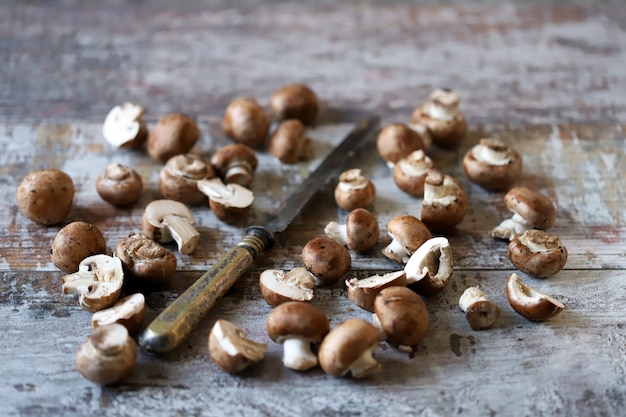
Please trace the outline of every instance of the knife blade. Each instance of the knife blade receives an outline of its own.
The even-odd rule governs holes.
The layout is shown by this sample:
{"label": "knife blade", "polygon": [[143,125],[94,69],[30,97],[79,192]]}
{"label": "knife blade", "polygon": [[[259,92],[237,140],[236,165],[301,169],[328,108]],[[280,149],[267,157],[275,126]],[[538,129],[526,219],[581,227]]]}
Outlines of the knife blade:
{"label": "knife blade", "polygon": [[263,225],[250,227],[240,242],[219,259],[215,265],[201,276],[171,304],[162,311],[140,334],[138,340],[141,347],[150,352],[157,353],[166,353],[175,349],[193,330],[198,323],[258,257],[273,246],[276,234],[284,231],[310,199],[332,179],[338,176],[349,159],[363,144],[379,125],[380,119],[374,116],[359,122],[356,126],[333,150],[320,164],[275,211]]}

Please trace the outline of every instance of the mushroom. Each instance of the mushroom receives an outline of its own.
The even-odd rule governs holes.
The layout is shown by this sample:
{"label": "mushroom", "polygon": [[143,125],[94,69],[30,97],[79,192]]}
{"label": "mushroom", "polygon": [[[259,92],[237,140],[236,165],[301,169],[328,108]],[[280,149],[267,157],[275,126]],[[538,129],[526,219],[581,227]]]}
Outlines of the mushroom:
{"label": "mushroom", "polygon": [[226,372],[233,374],[241,372],[248,367],[261,361],[264,357],[267,345],[262,343],[258,343],[248,338],[242,329],[230,321],[219,319],[215,323],[211,330],[208,340],[208,349],[212,360],[219,368]]}
{"label": "mushroom", "polygon": [[247,187],[252,183],[253,176],[258,164],[258,160],[253,149],[243,144],[236,143],[224,146],[217,150],[213,155],[210,160],[218,175],[226,184],[234,183],[242,186]]}
{"label": "mushroom", "polygon": [[239,219],[248,212],[254,201],[254,195],[252,191],[236,183],[225,184],[218,178],[207,180],[202,180],[198,181],[198,189],[204,194],[209,197],[209,204],[216,217],[220,220],[227,223],[233,223]]}
{"label": "mushroom", "polygon": [[458,180],[437,170],[431,168],[425,180],[424,197],[420,210],[420,217],[422,222],[433,232],[446,232],[450,230],[463,220],[467,209],[467,197],[465,192]]}
{"label": "mushroom", "polygon": [[126,101],[122,106],[116,106],[111,109],[104,120],[102,133],[106,141],[117,148],[140,148],[146,140],[148,134],[148,130],[146,124],[143,119],[144,108],[138,105]]}
{"label": "mushroom", "polygon": [[158,162],[164,163],[175,155],[188,153],[200,138],[201,133],[196,122],[190,117],[182,113],[173,113],[165,116],[158,122],[150,132],[147,142],[147,151],[151,158]]}
{"label": "mushroom", "polygon": [[301,255],[304,266],[320,280],[324,283],[333,283],[339,281],[347,272],[351,265],[351,257],[349,251],[341,244],[332,238],[326,237],[318,237],[309,241],[302,249]]}
{"label": "mushroom", "polygon": [[63,284],[62,287],[64,294],[80,294],[79,301],[81,306],[85,309],[92,312],[98,311],[111,306],[119,299],[121,293],[124,276],[121,261],[117,258],[102,254],[90,256],[81,261],[77,272],[62,277]]}
{"label": "mushroom", "polygon": [[392,174],[394,182],[399,189],[412,196],[422,196],[424,193],[425,180],[429,170],[434,166],[433,161],[427,156],[423,150],[419,149],[411,153],[407,156],[399,160],[394,166]]}
{"label": "mushroom", "polygon": [[297,267],[287,272],[282,270],[274,269],[265,270],[260,274],[259,283],[262,295],[265,300],[270,306],[275,307],[285,302],[292,301],[311,301],[314,297],[315,280],[311,273],[304,267]]}
{"label": "mushroom", "polygon": [[370,312],[374,312],[374,301],[379,292],[385,288],[393,286],[407,286],[406,274],[403,270],[388,273],[381,275],[375,275],[362,279],[354,278],[346,281],[347,290],[347,294],[352,303]]}
{"label": "mushroom", "polygon": [[318,365],[318,358],[311,350],[311,343],[319,344],[329,330],[329,320],[325,313],[316,307],[308,303],[296,301],[292,301],[281,304],[273,309],[267,319],[267,333],[272,340],[284,345],[283,364],[287,368],[299,371],[305,371]]}
{"label": "mushroom", "polygon": [[191,254],[195,249],[199,240],[200,235],[193,225],[195,222],[193,215],[186,205],[177,201],[165,199],[153,201],[146,206],[142,220],[142,225],[144,233],[150,238],[162,243],[167,243],[173,240],[177,243],[178,251],[182,254]]}
{"label": "mushroom", "polygon": [[510,189],[504,197],[504,201],[507,208],[514,213],[512,217],[503,221],[491,231],[491,237],[510,241],[519,233],[534,228],[545,230],[549,228],[554,224],[556,217],[556,210],[554,205],[550,199],[542,194],[529,188],[519,186]]}
{"label": "mushroom", "polygon": [[484,330],[492,327],[498,320],[500,316],[500,309],[496,304],[485,297],[484,292],[477,287],[469,287],[464,291],[459,300],[459,306],[464,313],[466,318],[472,330]]}
{"label": "mushroom", "polygon": [[271,121],[269,116],[263,108],[254,99],[245,97],[233,100],[227,107],[222,122],[222,128],[225,134],[236,143],[241,143],[253,148],[258,148],[263,145],[268,134]]}
{"label": "mushroom", "polygon": [[375,185],[369,179],[362,175],[362,169],[350,169],[341,173],[339,177],[339,182],[334,191],[334,197],[338,206],[348,211],[351,211],[357,208],[366,208],[374,203],[376,195]]}
{"label": "mushroom", "polygon": [[432,237],[432,234],[422,221],[411,215],[405,214],[394,216],[387,224],[387,233],[393,239],[386,247],[382,249],[382,254],[398,263],[406,263],[415,250]]}
{"label": "mushroom", "polygon": [[135,170],[119,163],[113,163],[108,165],[96,180],[96,189],[101,198],[110,204],[121,207],[128,206],[138,201],[141,196],[143,188],[143,183],[141,178]]}
{"label": "mushroom", "polygon": [[62,222],[70,213],[75,192],[74,185],[71,177],[67,174],[59,170],[53,169],[46,169],[29,172],[21,181],[16,191],[16,197],[19,210],[26,217],[32,221],[44,225],[53,225]]}
{"label": "mushroom", "polygon": [[458,105],[460,101],[459,95],[456,91],[448,89],[437,89],[431,93],[428,101],[415,109],[412,114],[411,121],[414,124],[421,124],[427,126],[434,144],[443,148],[451,148],[457,146],[465,136],[467,132],[467,124],[463,115],[458,109]]}
{"label": "mushroom", "polygon": [[538,322],[545,321],[553,317],[562,311],[565,307],[565,305],[552,297],[533,288],[525,284],[520,276],[513,272],[509,277],[506,286],[506,290],[507,298],[512,308],[519,314],[529,320]]}
{"label": "mushroom", "polygon": [[408,288],[400,286],[393,286],[381,290],[374,301],[374,313],[372,317],[373,324],[381,333],[381,338],[387,341],[393,346],[403,350],[414,351],[417,345],[425,335],[428,328],[429,318],[425,303],[420,296]]}
{"label": "mushroom", "polygon": [[131,374],[136,363],[137,349],[136,344],[130,336],[126,327],[120,324],[110,324],[101,327],[97,327],[77,351],[75,362],[77,369],[83,377],[95,383],[105,385],[112,384],[118,382]]}
{"label": "mushroom", "polygon": [[470,180],[476,184],[484,188],[495,191],[506,190],[520,177],[522,170],[522,159],[519,152],[505,145],[502,141],[492,138],[482,138],[479,143],[466,152],[463,161],[463,167],[464,171]]}
{"label": "mushroom", "polygon": [[417,249],[410,258],[404,268],[407,278],[407,286],[419,294],[425,296],[430,296],[439,293],[449,283],[453,270],[453,255],[451,246],[448,240],[444,237],[436,237],[428,240]]}
{"label": "mushroom", "polygon": [[277,120],[281,121],[287,119],[296,119],[307,125],[314,125],[318,116],[320,106],[319,101],[315,93],[307,86],[300,84],[290,84],[280,88],[273,93],[270,100],[270,108],[273,115]]}
{"label": "mushroom", "polygon": [[311,141],[306,134],[306,129],[303,123],[297,119],[288,119],[281,122],[271,137],[269,143],[268,152],[283,163],[288,164],[294,164],[300,161],[307,160],[311,158],[312,151],[311,146]]}
{"label": "mushroom", "polygon": [[424,150],[425,146],[419,133],[403,123],[391,123],[382,128],[377,137],[376,144],[377,150],[379,154],[386,163],[388,167],[393,168],[398,161],[406,157],[413,152],[419,150]]}
{"label": "mushroom", "polygon": [[54,238],[51,249],[51,260],[62,272],[71,273],[78,271],[80,262],[87,257],[106,252],[106,241],[101,231],[96,226],[84,222],[78,221],[70,223],[61,229]]}
{"label": "mushroom", "polygon": [[188,153],[172,156],[166,163],[159,173],[159,183],[160,189],[164,197],[171,200],[175,200],[188,205],[195,205],[199,204],[205,200],[205,196],[198,188],[198,181],[206,179],[214,178],[216,175],[212,166],[204,161],[200,156],[193,154]]}
{"label": "mushroom", "polygon": [[366,378],[380,371],[381,365],[375,359],[373,355],[379,344],[379,331],[371,324],[359,318],[350,318],[341,323],[329,332],[322,342],[319,349],[319,362],[325,373],[335,376],[346,376],[350,374],[355,379]]}
{"label": "mushroom", "polygon": [[160,245],[144,233],[134,233],[119,242],[115,250],[115,256],[120,259],[127,279],[140,281],[154,285],[160,285],[164,283],[173,276],[176,270],[177,262],[176,256],[171,252]]}
{"label": "mushroom", "polygon": [[130,334],[136,334],[140,328],[144,319],[146,310],[145,305],[145,296],[141,293],[135,293],[118,300],[112,307],[97,311],[92,316],[92,327],[95,328],[116,323],[125,326]]}
{"label": "mushroom", "polygon": [[366,209],[362,208],[353,209],[348,215],[345,224],[340,224],[334,221],[329,222],[325,227],[324,231],[328,237],[332,238],[344,245],[347,245],[350,250],[359,253],[367,252],[377,244],[379,237],[379,226],[375,215]]}
{"label": "mushroom", "polygon": [[554,275],[562,269],[567,261],[568,253],[566,248],[559,238],[545,231],[532,229],[523,232],[515,236],[510,242],[508,246],[508,255],[510,260],[517,269],[525,273],[534,277],[543,278]]}

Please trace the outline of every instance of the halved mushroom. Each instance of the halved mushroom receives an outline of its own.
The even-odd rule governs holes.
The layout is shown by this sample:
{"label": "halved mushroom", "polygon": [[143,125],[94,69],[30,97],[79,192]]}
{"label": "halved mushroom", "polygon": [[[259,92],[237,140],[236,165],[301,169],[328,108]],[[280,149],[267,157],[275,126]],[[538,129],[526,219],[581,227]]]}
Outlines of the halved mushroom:
{"label": "halved mushroom", "polygon": [[437,89],[431,93],[428,101],[414,110],[410,121],[415,124],[421,124],[427,126],[433,140],[434,144],[443,148],[451,148],[458,145],[466,135],[467,131],[467,124],[463,115],[458,108],[460,97],[456,91],[448,89]]}
{"label": "halved mushroom", "polygon": [[520,176],[522,171],[522,159],[520,155],[516,150],[509,147],[503,142],[497,139],[491,138],[482,138],[479,143],[466,152],[463,161],[463,167],[464,171],[471,181],[480,186],[487,189],[496,191],[508,189]]}
{"label": "halved mushroom", "polygon": [[297,267],[287,272],[282,270],[272,269],[266,270],[262,272],[259,279],[259,283],[262,295],[265,300],[269,305],[274,307],[285,302],[292,301],[309,301],[313,299],[314,295],[315,280],[312,274],[304,267]]}
{"label": "halved mushroom", "polygon": [[142,146],[148,135],[148,130],[143,119],[144,108],[126,101],[123,105],[114,107],[110,110],[105,119],[102,132],[106,141],[117,148],[138,148]]}
{"label": "halved mushroom", "polygon": [[545,321],[560,313],[565,307],[565,305],[552,297],[525,284],[520,276],[513,272],[509,277],[506,286],[506,290],[507,298],[512,308],[519,314],[531,321]]}
{"label": "halved mushroom", "polygon": [[425,242],[432,237],[432,234],[422,221],[411,215],[406,214],[402,214],[394,217],[388,222],[387,231],[392,240],[382,251],[383,255],[391,259],[398,263],[406,263],[414,252]]}
{"label": "halved mushroom", "polygon": [[346,210],[351,211],[357,208],[366,208],[373,204],[376,196],[376,190],[374,184],[366,177],[362,175],[362,169],[349,169],[340,174],[338,183],[334,191],[335,200],[338,206]]}
{"label": "halved mushroom", "polygon": [[354,278],[346,281],[347,290],[347,294],[352,303],[368,311],[373,312],[375,299],[379,292],[385,288],[393,286],[407,286],[406,272],[402,270],[388,273],[381,275],[375,275],[362,279]]}
{"label": "halved mushroom", "polygon": [[421,245],[411,256],[404,269],[407,277],[407,286],[419,294],[425,296],[430,296],[438,293],[444,289],[449,282],[453,271],[453,255],[451,246],[448,240],[444,237],[436,237],[430,239]]}
{"label": "halved mushroom", "polygon": [[190,210],[182,203],[177,201],[165,199],[153,201],[146,206],[142,220],[143,231],[151,238],[159,242],[165,243],[175,241],[181,254],[188,254],[194,251],[200,238],[200,233],[194,227],[195,220]]}
{"label": "halved mushroom", "polygon": [[258,165],[258,160],[253,149],[246,145],[238,143],[234,143],[222,147],[215,152],[211,158],[211,163],[217,172],[217,175],[222,179],[225,184],[235,183],[248,188],[253,179],[253,175]]}
{"label": "halved mushroom", "polygon": [[412,196],[421,196],[424,194],[425,180],[429,170],[434,166],[433,161],[426,155],[424,151],[420,149],[413,152],[406,157],[400,160],[394,165],[393,174],[394,183],[403,191]]}
{"label": "halved mushroom", "polygon": [[433,232],[447,232],[453,228],[462,221],[465,216],[467,209],[467,197],[465,192],[458,180],[437,170],[431,168],[425,180],[424,197],[420,210],[420,220]]}
{"label": "halved mushroom", "polygon": [[62,279],[63,283],[62,287],[64,294],[80,294],[79,301],[81,306],[85,309],[89,311],[95,312],[111,306],[119,299],[121,293],[124,276],[121,261],[117,258],[102,254],[86,257],[79,265],[78,272],[63,276]]}
{"label": "halved mushroom", "polygon": [[270,106],[273,116],[279,121],[290,119],[296,119],[300,121],[305,125],[314,125],[318,116],[320,106],[319,99],[311,88],[302,84],[290,84],[280,88],[273,93],[270,100]]}
{"label": "halved mushroom", "polygon": [[508,245],[508,252],[509,258],[515,267],[521,271],[529,275],[540,278],[544,278],[554,275],[562,269],[567,261],[568,253],[566,248],[559,238],[547,232],[540,230],[532,229],[521,233],[515,236]]}
{"label": "halved mushroom", "polygon": [[96,189],[101,198],[111,204],[121,207],[130,205],[138,201],[141,196],[143,188],[143,181],[136,171],[130,167],[117,163],[113,163],[108,165],[96,181]]}
{"label": "halved mushroom", "polygon": [[265,352],[267,348],[266,344],[258,343],[248,338],[243,330],[232,322],[221,319],[216,321],[211,330],[208,341],[208,347],[209,353],[214,363],[221,369],[226,372],[235,374],[242,371],[246,368],[261,361],[264,357]]}
{"label": "halved mushroom", "polygon": [[419,133],[403,123],[390,123],[379,132],[376,143],[378,153],[386,163],[388,167],[393,168],[398,161],[406,157],[413,152],[419,150],[424,150],[425,146]]}
{"label": "halved mushroom", "polygon": [[205,197],[203,193],[198,190],[197,181],[216,177],[215,172],[212,166],[204,161],[200,156],[193,154],[187,153],[173,156],[168,160],[159,173],[159,186],[162,193],[166,199],[175,200],[188,205],[195,205],[205,201]]}
{"label": "halved mushroom", "polygon": [[466,313],[465,316],[470,326],[474,330],[484,330],[490,328],[496,323],[500,316],[500,309],[496,304],[486,298],[483,291],[476,287],[469,287],[464,291],[459,300],[459,307]]}
{"label": "halved mushroom", "polygon": [[336,240],[343,245],[347,245],[350,250],[359,253],[367,252],[377,244],[379,237],[379,227],[378,222],[374,214],[366,209],[362,208],[358,208],[353,210],[348,214],[345,225],[334,221],[329,222],[325,227],[324,231],[326,235]]}
{"label": "halved mushroom", "polygon": [[198,189],[209,198],[209,204],[212,210],[218,219],[224,222],[229,223],[235,222],[248,212],[254,201],[254,195],[252,191],[236,183],[225,184],[218,178],[198,181]]}
{"label": "halved mushroom", "polygon": [[160,285],[166,282],[176,271],[177,260],[174,254],[160,245],[144,233],[133,233],[128,237],[121,240],[118,244],[115,251],[115,256],[121,259],[126,279],[133,279],[154,285]]}
{"label": "halved mushroom", "polygon": [[253,98],[244,97],[235,99],[227,106],[222,122],[222,128],[225,134],[235,142],[244,144],[252,148],[260,148],[264,143],[268,133],[271,121],[269,116],[263,107],[256,102]]}
{"label": "halved mushroom", "polygon": [[92,316],[92,327],[95,328],[102,326],[116,323],[124,325],[128,330],[131,335],[136,334],[142,324],[145,314],[145,296],[141,293],[135,293],[118,300],[112,307],[97,311]]}
{"label": "halved mushroom", "polygon": [[310,159],[312,151],[311,145],[311,141],[306,134],[306,129],[304,125],[300,120],[294,119],[289,119],[281,122],[271,137],[269,143],[268,152],[283,163],[288,164],[294,164],[298,162]]}

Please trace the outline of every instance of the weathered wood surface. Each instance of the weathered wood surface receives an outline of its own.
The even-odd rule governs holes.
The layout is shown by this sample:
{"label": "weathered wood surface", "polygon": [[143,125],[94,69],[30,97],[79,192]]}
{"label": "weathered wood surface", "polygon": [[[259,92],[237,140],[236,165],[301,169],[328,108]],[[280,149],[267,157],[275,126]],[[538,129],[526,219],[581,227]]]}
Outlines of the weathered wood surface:
{"label": "weathered wood surface", "polygon": [[[0,4],[0,162],[0,226],[0,353],[0,415],[330,415],[620,415],[626,400],[626,333],[625,329],[626,224],[624,121],[626,117],[626,5],[543,4],[408,5],[395,2],[310,5],[255,2],[238,8],[231,3],[190,1],[177,4]],[[350,124],[337,123],[337,113],[381,114],[384,122],[405,120],[434,87],[450,86],[460,90],[471,133],[457,151],[428,150],[442,169],[460,179],[469,196],[468,216],[450,236],[456,261],[452,284],[440,295],[426,300],[432,325],[412,358],[383,344],[376,355],[385,369],[366,382],[326,376],[319,369],[300,374],[282,368],[279,347],[265,336],[265,318],[270,311],[257,287],[258,272],[269,267],[290,268],[300,264],[299,251],[308,240],[321,234],[326,223],[346,215],[334,206],[330,187],[302,212],[272,251],[266,253],[217,305],[180,349],[160,358],[141,352],[135,373],[120,385],[102,388],[83,379],[74,368],[74,353],[90,331],[90,314],[79,307],[75,298],[61,294],[59,272],[49,260],[49,247],[59,227],[40,227],[19,214],[13,195],[20,180],[28,171],[48,167],[62,168],[72,176],[78,189],[69,220],[85,220],[103,229],[110,250],[130,232],[139,230],[143,206],[158,196],[157,165],[143,153],[114,150],[101,139],[101,122],[111,106],[129,99],[147,106],[150,127],[164,114],[180,110],[196,117],[204,134],[198,149],[206,156],[226,142],[218,126],[228,100],[245,93],[266,104],[273,89],[292,81],[309,83],[324,101],[326,122],[311,133],[316,140],[315,160],[292,167],[282,166],[262,151],[254,187],[259,196],[251,218],[230,227],[216,221],[206,206],[194,207],[202,235],[198,250],[190,256],[179,256],[179,270],[169,287],[147,293],[150,319],[241,237],[247,225],[260,221],[325,155]],[[489,193],[471,184],[459,168],[463,153],[483,135],[493,135],[516,147],[525,158],[522,183],[546,193],[558,204],[558,219],[551,231],[566,243],[570,256],[564,271],[546,280],[527,278],[528,282],[565,303],[568,309],[547,323],[530,323],[513,312],[506,300],[503,284],[512,270],[504,243],[490,239],[487,232],[507,215],[500,193]],[[354,256],[351,276],[363,277],[399,267],[378,254],[385,242],[384,225],[396,213],[418,213],[420,201],[397,191],[386,168],[371,146],[359,154],[357,164],[374,180],[379,195],[373,208],[383,226],[379,247],[369,255]],[[239,376],[225,375],[212,364],[206,349],[207,332],[218,317],[239,323],[255,339],[269,344],[266,360]],[[116,161],[135,165],[148,187],[138,205],[126,210],[114,209],[96,195],[93,181],[108,163]],[[471,332],[458,306],[458,298],[466,287],[479,284],[504,312],[495,330]],[[328,313],[334,325],[349,317],[370,317],[348,302],[341,284],[317,289],[315,304]]]}

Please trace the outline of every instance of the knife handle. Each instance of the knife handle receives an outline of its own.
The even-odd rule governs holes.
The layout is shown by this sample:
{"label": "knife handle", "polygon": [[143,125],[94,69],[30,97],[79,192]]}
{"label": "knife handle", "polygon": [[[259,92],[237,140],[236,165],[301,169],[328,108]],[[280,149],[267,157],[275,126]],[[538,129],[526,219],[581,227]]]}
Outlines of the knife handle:
{"label": "knife handle", "polygon": [[236,281],[261,254],[272,247],[274,243],[274,236],[269,230],[260,226],[253,226],[248,229],[243,239],[218,260],[216,264],[199,278],[169,306],[154,319],[139,336],[139,344],[149,352],[160,353],[165,353],[173,350],[189,335],[198,323],[224,294],[229,290]]}

